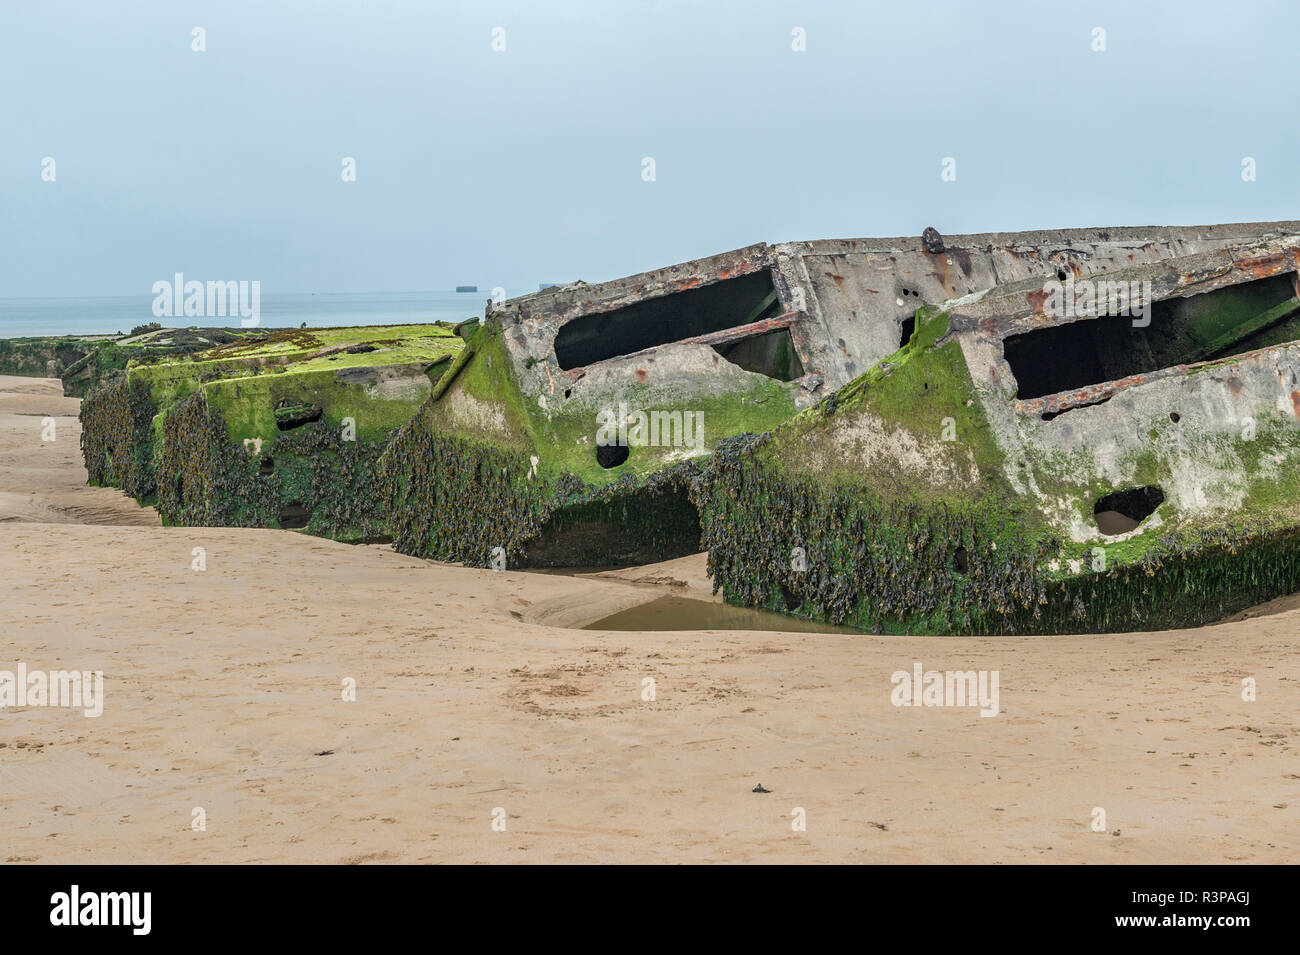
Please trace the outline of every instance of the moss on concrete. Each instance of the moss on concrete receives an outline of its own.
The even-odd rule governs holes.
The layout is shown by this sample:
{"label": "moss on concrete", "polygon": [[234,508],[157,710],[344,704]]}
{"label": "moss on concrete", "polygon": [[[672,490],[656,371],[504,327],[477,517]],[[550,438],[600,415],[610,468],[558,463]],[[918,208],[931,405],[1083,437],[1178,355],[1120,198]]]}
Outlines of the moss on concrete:
{"label": "moss on concrete", "polygon": [[165,524],[274,528],[284,526],[283,515],[294,506],[309,515],[303,532],[345,541],[374,541],[388,538],[385,515],[375,481],[375,464],[384,446],[383,441],[347,440],[341,431],[318,421],[286,434],[259,450],[229,441],[229,426],[208,402],[206,388],[185,399],[165,416],[163,450],[159,464],[158,510]]}
{"label": "moss on concrete", "polygon": [[593,399],[568,401],[561,383],[536,403],[525,398],[498,329],[488,323],[473,333],[466,349],[442,379],[429,403],[400,433],[384,457],[397,548],[405,553],[489,566],[493,547],[500,547],[510,564],[589,565],[660,560],[698,548],[698,526],[688,489],[710,455],[726,438],[741,432],[766,430],[789,418],[795,411],[792,388],[759,375],[743,375],[744,387],[711,394],[690,394],[634,384],[611,396],[610,412],[617,413],[619,402],[646,414],[690,411],[702,415],[704,436],[699,448],[671,445],[630,447],[627,462],[606,469],[597,461],[597,435],[604,406]]}
{"label": "moss on concrete", "polygon": [[[119,486],[145,504],[156,500],[165,522],[277,527],[283,507],[296,502],[313,513],[306,531],[346,539],[367,539],[384,536],[383,517],[372,482],[372,468],[392,432],[410,419],[463,343],[443,325],[415,325],[264,333],[194,355],[130,363],[123,377],[82,402],[83,450],[91,482]],[[313,409],[317,414],[293,415],[292,409]],[[269,481],[264,462],[273,461]]]}
{"label": "moss on concrete", "polygon": [[696,489],[711,574],[727,600],[881,632],[948,633],[1096,632],[1197,625],[1300,587],[1300,471],[1278,465],[1300,454],[1300,433],[1284,414],[1263,414],[1250,438],[1191,430],[1175,452],[1168,418],[1143,422],[1154,438],[1119,464],[1129,486],[1170,485],[1180,454],[1223,455],[1239,478],[1240,502],[1210,514],[1184,515],[1169,501],[1156,520],[1126,537],[1076,540],[1061,532],[1070,523],[1054,507],[1065,501],[1077,523],[1091,523],[1093,501],[1117,488],[1099,479],[1089,452],[1045,452],[1027,444],[1023,461],[1008,461],[988,420],[960,349],[942,313],[928,309],[917,316],[917,331],[909,344],[831,397],[767,435],[717,454]]}

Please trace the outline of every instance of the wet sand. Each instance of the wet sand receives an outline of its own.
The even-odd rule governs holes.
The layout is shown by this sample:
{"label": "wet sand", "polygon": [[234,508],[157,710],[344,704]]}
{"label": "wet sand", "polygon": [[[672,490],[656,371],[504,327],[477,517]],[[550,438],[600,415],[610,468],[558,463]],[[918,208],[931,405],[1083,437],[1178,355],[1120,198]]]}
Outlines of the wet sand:
{"label": "wet sand", "polygon": [[[58,383],[0,377],[0,558],[5,590],[0,668],[103,670],[106,701],[98,719],[67,709],[29,707],[0,713],[0,820],[7,862],[968,862],[1129,863],[1294,862],[1300,855],[1300,610],[1291,599],[1270,614],[1192,631],[1076,637],[932,638],[740,631],[606,632],[571,629],[663,594],[708,595],[702,557],[596,578],[475,570],[405,558],[382,546],[348,546],[287,531],[166,527],[115,489],[86,489],[75,437],[75,400],[58,397]],[[970,708],[902,708],[891,705],[892,674],[918,662],[934,670],[999,670],[1001,713],[986,719]],[[58,413],[58,440],[49,447],[32,412]],[[1258,701],[1241,700],[1241,678],[1257,680]],[[1090,829],[1096,806],[1106,810],[1105,832]],[[191,570],[194,547],[205,548],[206,570]],[[356,702],[340,699],[344,680],[356,680]],[[807,831],[791,830],[794,809],[806,811]],[[205,810],[206,831],[191,828],[195,807]],[[644,679],[655,680],[655,700],[643,700]],[[505,831],[493,830],[494,810],[504,810]]]}
{"label": "wet sand", "polygon": [[[81,428],[77,417],[81,400],[63,397],[59,380],[0,376],[0,523],[19,521],[53,523],[161,526],[155,510],[139,507],[115,488],[88,488],[79,445]],[[54,441],[42,441],[46,418],[54,418]]]}

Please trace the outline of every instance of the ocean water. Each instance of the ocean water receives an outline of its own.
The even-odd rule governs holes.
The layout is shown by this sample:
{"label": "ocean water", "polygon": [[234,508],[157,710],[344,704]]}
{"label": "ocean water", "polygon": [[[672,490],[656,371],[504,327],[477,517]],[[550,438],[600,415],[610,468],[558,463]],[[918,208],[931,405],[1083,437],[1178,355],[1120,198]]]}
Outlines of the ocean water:
{"label": "ocean water", "polygon": [[[350,326],[386,324],[408,324],[441,321],[459,322],[472,317],[481,318],[492,290],[481,289],[476,293],[447,291],[387,293],[313,293],[260,296],[260,326],[265,328]],[[240,327],[240,318],[157,318],[152,314],[153,295],[117,297],[0,299],[0,338],[70,334],[99,334],[128,333],[133,327],[156,321],[168,327],[199,326]],[[507,291],[508,298],[524,292]]]}

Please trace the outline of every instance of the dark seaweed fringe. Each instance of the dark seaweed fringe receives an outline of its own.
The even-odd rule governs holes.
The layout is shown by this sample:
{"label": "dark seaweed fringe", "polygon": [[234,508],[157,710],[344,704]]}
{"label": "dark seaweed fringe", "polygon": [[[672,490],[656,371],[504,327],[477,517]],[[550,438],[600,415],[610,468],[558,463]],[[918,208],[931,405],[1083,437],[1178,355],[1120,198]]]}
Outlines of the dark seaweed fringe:
{"label": "dark seaweed fringe", "polygon": [[386,537],[385,507],[375,475],[383,443],[343,440],[338,429],[319,421],[280,435],[263,453],[274,458],[274,472],[260,474],[260,455],[249,453],[242,445],[229,442],[225,421],[209,411],[204,395],[198,392],[174,407],[164,420],[164,445],[159,467],[158,509],[166,523],[196,526],[277,527],[282,506],[295,501],[313,511],[306,530],[314,535],[349,540]]}
{"label": "dark seaweed fringe", "polygon": [[[640,536],[648,552],[675,557],[696,544],[699,526],[676,505],[682,492],[689,492],[703,465],[695,460],[682,462],[640,480],[630,474],[605,486],[588,486],[569,472],[554,480],[529,476],[530,464],[526,454],[454,436],[430,432],[418,415],[399,431],[380,462],[395,548],[402,553],[477,566],[491,566],[493,548],[503,548],[507,566],[525,565],[528,547],[541,536],[584,521],[611,522]],[[596,565],[607,563],[612,555],[595,550],[574,557],[577,563]]]}
{"label": "dark seaweed fringe", "polygon": [[82,427],[80,445],[88,475],[88,484],[100,486],[117,486],[141,502],[156,490],[152,461],[153,445],[152,418],[158,412],[146,386],[129,384],[124,376],[113,380],[83,400],[79,415]]}
{"label": "dark seaweed fringe", "polygon": [[[1138,562],[1093,573],[1085,559],[1083,574],[1055,581],[1046,566],[1062,552],[1058,539],[1030,537],[1006,502],[974,501],[966,507],[882,501],[868,487],[824,489],[808,482],[786,478],[754,457],[767,436],[737,441],[719,451],[695,485],[710,573],[728,601],[881,632],[1009,634],[1014,633],[1108,632],[1195,626],[1300,588],[1300,532],[1293,528],[1221,527],[1165,537]],[[795,571],[791,554],[797,546],[806,552],[807,572]]]}

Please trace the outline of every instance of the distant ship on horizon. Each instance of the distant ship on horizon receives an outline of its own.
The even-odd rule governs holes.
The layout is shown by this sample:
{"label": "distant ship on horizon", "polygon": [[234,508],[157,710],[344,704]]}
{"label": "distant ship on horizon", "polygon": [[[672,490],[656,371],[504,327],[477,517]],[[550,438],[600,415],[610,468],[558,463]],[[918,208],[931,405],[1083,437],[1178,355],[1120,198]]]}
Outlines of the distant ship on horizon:
{"label": "distant ship on horizon", "polygon": [[477,285],[459,285],[454,289],[458,293],[473,293],[478,291]]}

